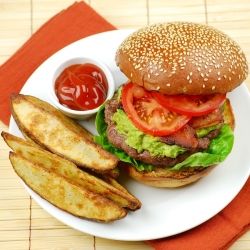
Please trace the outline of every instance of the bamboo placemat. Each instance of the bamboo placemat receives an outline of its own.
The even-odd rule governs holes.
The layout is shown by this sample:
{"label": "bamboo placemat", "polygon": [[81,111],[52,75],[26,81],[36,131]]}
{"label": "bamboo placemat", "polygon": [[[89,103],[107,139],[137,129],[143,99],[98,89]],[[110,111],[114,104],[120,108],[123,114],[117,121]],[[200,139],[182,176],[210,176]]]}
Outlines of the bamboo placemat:
{"label": "bamboo placemat", "polygon": [[[114,241],[100,238],[79,232],[63,224],[52,217],[37,204],[28,194],[13,170],[8,159],[8,148],[1,138],[0,140],[0,234],[0,249],[20,250],[25,249],[91,249],[95,250],[106,249],[131,249],[146,250],[153,249],[143,242],[134,242]],[[250,0],[189,0],[170,1],[156,0],[120,0],[112,1],[90,0],[86,2],[111,23],[119,29],[132,28],[138,28],[155,22],[168,21],[191,21],[209,24],[227,33],[238,42],[246,54],[250,63]],[[0,65],[8,59],[37,29],[51,17],[74,2],[69,0],[0,0]],[[231,250],[250,249],[250,232],[248,232],[231,246]],[[8,127],[0,122],[0,130],[8,131]],[[245,82],[250,90],[250,76]]]}

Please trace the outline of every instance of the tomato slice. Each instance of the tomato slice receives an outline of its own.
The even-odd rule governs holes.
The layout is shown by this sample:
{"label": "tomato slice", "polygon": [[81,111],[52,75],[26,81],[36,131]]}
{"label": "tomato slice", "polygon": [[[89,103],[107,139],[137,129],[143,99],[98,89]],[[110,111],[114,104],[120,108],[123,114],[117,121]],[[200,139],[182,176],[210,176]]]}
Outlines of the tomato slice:
{"label": "tomato slice", "polygon": [[224,102],[226,98],[226,94],[222,94],[202,95],[175,95],[171,96],[162,94],[154,91],[155,92],[152,92],[153,97],[157,100],[157,102],[166,108],[167,108],[178,113],[187,115],[192,116],[198,116],[205,115],[211,112],[216,109],[221,107]]}
{"label": "tomato slice", "polygon": [[156,136],[165,136],[171,134],[175,132],[181,128],[189,121],[191,117],[186,115],[182,115],[175,112],[167,109],[158,103],[153,97],[151,93],[147,91],[142,87],[129,81],[124,87],[122,93],[122,103],[125,110],[129,118],[136,127],[145,133],[150,134]]}

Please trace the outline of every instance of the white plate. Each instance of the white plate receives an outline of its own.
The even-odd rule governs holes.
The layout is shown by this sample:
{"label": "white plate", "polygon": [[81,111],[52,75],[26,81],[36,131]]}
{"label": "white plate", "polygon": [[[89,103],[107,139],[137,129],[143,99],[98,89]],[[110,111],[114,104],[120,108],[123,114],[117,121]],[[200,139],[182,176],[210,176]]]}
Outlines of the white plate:
{"label": "white plate", "polygon": [[[127,240],[131,241],[155,239],[174,235],[192,228],[206,221],[223,209],[237,194],[243,186],[249,176],[250,170],[250,159],[249,155],[250,141],[250,116],[245,114],[250,110],[250,102],[249,93],[245,85],[243,84],[227,96],[231,99],[236,119],[235,142],[232,152],[226,160],[216,168],[207,176],[194,184],[184,187],[176,189],[163,189],[155,188],[143,185],[125,176],[123,176],[120,180],[132,194],[139,198],[143,205],[141,209],[135,212],[128,212],[127,218],[108,224],[102,224],[78,218],[60,210],[43,199],[31,190],[24,184],[25,188],[38,204],[42,207],[49,213],[60,221],[75,229],[93,235],[105,238],[119,240]],[[36,96],[50,103],[47,93],[49,81],[48,81],[62,58],[70,58],[76,56],[90,56],[92,55],[101,59],[110,67],[114,74],[117,86],[124,82],[126,78],[115,65],[114,58],[115,52],[118,46],[122,41],[133,30],[119,30],[99,34],[80,40],[66,47],[55,54],[42,64],[32,75],[26,83],[21,92],[22,93]],[[12,118],[10,124],[10,132],[18,136],[22,136]],[[82,123],[86,128],[95,134],[94,119]]]}

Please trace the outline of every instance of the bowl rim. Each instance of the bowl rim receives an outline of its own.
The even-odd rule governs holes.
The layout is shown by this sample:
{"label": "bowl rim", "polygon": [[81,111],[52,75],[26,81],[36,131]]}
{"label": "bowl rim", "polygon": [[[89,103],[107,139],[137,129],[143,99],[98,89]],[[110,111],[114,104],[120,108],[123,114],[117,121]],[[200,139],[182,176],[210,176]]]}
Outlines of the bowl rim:
{"label": "bowl rim", "polygon": [[50,99],[55,106],[59,109],[65,113],[72,114],[77,116],[86,115],[90,115],[98,112],[98,111],[102,104],[94,109],[80,111],[78,110],[73,110],[69,108],[68,108],[60,103],[56,95],[54,85],[55,87],[55,81],[56,79],[66,67],[67,67],[74,64],[79,64],[90,63],[94,64],[102,70],[106,76],[108,83],[108,91],[106,100],[111,99],[115,91],[115,80],[111,70],[109,68],[103,61],[94,57],[82,56],[78,56],[80,57],[76,57],[68,59],[60,63],[56,68],[54,72],[51,80],[50,87],[48,94]]}

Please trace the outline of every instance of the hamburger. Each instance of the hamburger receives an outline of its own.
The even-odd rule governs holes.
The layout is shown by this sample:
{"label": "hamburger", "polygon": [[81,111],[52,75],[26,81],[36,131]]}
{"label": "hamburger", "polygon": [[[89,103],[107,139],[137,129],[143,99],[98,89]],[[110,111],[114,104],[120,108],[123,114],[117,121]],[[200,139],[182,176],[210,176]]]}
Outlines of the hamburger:
{"label": "hamburger", "polygon": [[127,37],[118,48],[115,57],[116,64],[128,79],[118,90],[112,99],[106,102],[99,111],[96,118],[96,125],[99,135],[95,137],[95,141],[120,158],[119,166],[131,177],[147,185],[158,187],[177,187],[189,184],[198,180],[212,171],[217,165],[225,160],[232,150],[234,139],[233,133],[235,122],[232,108],[227,93],[232,91],[244,81],[248,74],[248,69],[246,57],[238,44],[225,34],[209,26],[195,23],[181,22],[170,22],[150,25],[136,31]]}

